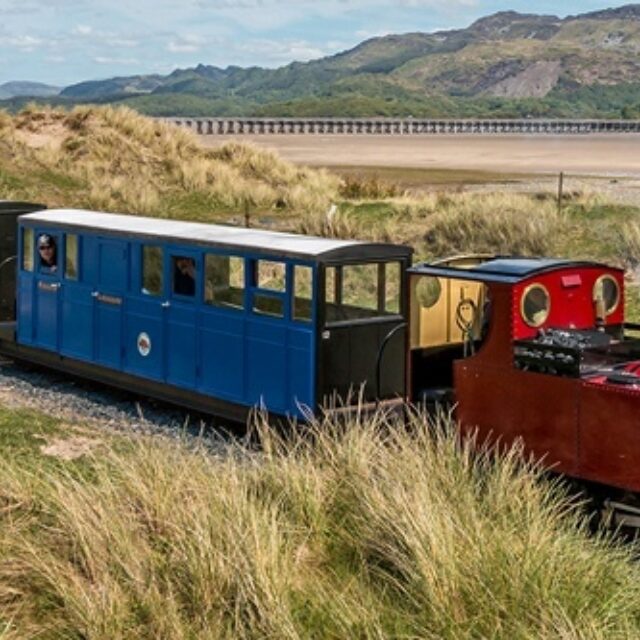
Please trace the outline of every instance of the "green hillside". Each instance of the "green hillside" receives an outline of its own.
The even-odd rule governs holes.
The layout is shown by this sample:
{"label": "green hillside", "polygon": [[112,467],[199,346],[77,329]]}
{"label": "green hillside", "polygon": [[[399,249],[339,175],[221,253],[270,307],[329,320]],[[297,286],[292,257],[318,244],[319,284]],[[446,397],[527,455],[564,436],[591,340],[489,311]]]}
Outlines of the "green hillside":
{"label": "green hillside", "polygon": [[[306,63],[295,62],[277,69],[229,67],[223,69],[202,64],[190,69],[178,69],[167,76],[154,75],[113,78],[103,81],[84,82],[65,88],[58,97],[47,99],[51,104],[70,105],[87,102],[124,104],[150,115],[352,116],[477,117],[520,117],[527,116],[633,118],[640,117],[640,4],[563,18],[552,16],[502,12],[480,19],[467,28],[433,33],[414,33],[373,38],[347,51]],[[12,111],[21,108],[27,99],[15,98],[3,104]]]}

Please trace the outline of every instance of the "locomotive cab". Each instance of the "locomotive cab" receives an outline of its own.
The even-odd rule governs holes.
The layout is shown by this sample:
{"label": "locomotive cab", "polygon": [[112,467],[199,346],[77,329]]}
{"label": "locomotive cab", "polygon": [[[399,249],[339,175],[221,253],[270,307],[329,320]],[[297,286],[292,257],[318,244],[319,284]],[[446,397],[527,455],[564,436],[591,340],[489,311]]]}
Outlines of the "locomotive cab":
{"label": "locomotive cab", "polygon": [[[477,432],[481,440],[490,439],[506,445],[522,438],[527,450],[555,470],[584,481],[635,492],[640,492],[640,453],[636,445],[640,428],[640,325],[624,322],[624,279],[622,270],[591,262],[528,258],[494,258],[463,269],[454,265],[421,264],[410,270],[411,314],[411,386],[414,402],[426,398],[440,382],[450,386],[462,431]],[[429,316],[437,325],[423,330],[425,300],[430,301],[421,289],[434,288],[437,279],[439,292],[447,302],[446,312]],[[428,336],[439,336],[437,345],[428,343]],[[459,323],[457,334],[451,329],[452,318]]]}
{"label": "locomotive cab", "polygon": [[492,257],[484,255],[468,255],[442,260],[410,270],[410,339],[409,350],[410,388],[413,401],[426,404],[449,403],[453,401],[453,362],[469,356],[479,349],[487,333],[490,319],[490,300],[487,287],[483,282],[469,278],[467,274],[473,274],[473,269]]}

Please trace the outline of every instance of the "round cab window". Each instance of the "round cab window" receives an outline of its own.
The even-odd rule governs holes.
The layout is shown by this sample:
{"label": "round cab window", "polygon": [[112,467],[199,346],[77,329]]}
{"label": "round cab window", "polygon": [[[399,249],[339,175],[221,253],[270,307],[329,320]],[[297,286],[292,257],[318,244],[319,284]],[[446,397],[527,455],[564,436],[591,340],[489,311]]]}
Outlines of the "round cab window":
{"label": "round cab window", "polygon": [[420,278],[416,285],[416,297],[420,305],[425,308],[431,308],[437,303],[440,298],[442,289],[440,281],[438,278],[431,276],[425,276]]}
{"label": "round cab window", "polygon": [[532,284],[526,288],[522,296],[521,303],[521,314],[524,321],[531,327],[540,327],[547,320],[550,310],[550,297],[546,288],[540,284]]}
{"label": "round cab window", "polygon": [[611,275],[603,275],[598,278],[594,285],[593,295],[594,301],[603,300],[605,312],[608,315],[612,313],[618,306],[620,299],[620,292],[618,282]]}

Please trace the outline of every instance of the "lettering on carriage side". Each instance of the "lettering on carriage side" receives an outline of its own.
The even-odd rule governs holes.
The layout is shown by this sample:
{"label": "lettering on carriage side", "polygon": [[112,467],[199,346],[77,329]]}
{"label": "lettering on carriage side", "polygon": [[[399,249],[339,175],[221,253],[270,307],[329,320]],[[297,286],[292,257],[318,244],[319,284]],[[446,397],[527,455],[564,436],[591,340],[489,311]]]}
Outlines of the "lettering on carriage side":
{"label": "lettering on carriage side", "polygon": [[152,345],[151,340],[149,336],[146,332],[141,332],[138,336],[137,341],[137,345],[138,351],[142,357],[147,357],[151,353]]}

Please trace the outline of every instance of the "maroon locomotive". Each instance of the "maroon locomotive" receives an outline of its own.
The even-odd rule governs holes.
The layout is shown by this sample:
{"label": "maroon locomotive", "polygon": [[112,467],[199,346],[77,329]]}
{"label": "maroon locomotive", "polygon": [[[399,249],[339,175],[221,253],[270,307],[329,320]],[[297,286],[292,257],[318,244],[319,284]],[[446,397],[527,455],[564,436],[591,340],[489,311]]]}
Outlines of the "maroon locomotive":
{"label": "maroon locomotive", "polygon": [[[640,340],[631,335],[640,325],[625,323],[623,270],[594,263],[544,259],[507,258],[469,259],[414,266],[410,271],[410,347],[409,368],[412,399],[435,401],[454,395],[457,417],[466,431],[478,429],[480,438],[493,438],[508,444],[521,437],[530,451],[555,470],[584,481],[620,489],[612,497],[628,492],[640,492],[640,449],[637,438],[640,427]],[[626,514],[640,515],[631,506]]]}

